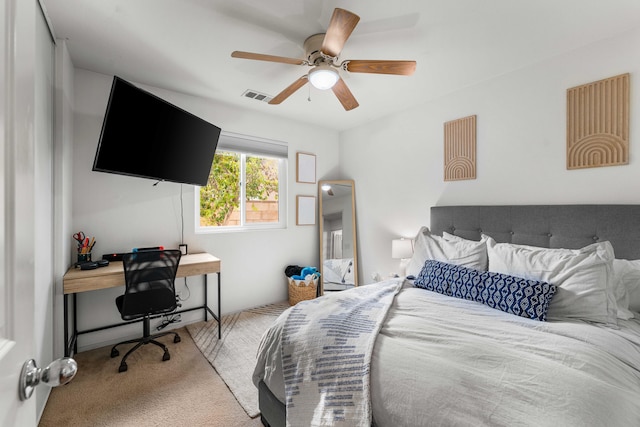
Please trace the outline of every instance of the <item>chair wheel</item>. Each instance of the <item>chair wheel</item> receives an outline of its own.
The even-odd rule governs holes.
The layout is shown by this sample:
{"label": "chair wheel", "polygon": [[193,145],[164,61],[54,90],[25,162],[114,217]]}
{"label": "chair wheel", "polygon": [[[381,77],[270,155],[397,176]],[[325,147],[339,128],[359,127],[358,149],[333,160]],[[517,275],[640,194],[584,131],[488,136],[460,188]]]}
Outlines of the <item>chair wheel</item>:
{"label": "chair wheel", "polygon": [[168,351],[165,351],[163,355],[162,361],[166,361],[170,360],[170,355]]}
{"label": "chair wheel", "polygon": [[112,348],[110,357],[112,358],[116,358],[115,357],[119,356],[119,352],[116,348]]}
{"label": "chair wheel", "polygon": [[126,363],[123,362],[119,367],[119,372],[123,372],[127,371],[128,368]]}
{"label": "chair wheel", "polygon": [[179,335],[175,335],[173,342],[176,343],[182,342],[181,341],[181,339]]}

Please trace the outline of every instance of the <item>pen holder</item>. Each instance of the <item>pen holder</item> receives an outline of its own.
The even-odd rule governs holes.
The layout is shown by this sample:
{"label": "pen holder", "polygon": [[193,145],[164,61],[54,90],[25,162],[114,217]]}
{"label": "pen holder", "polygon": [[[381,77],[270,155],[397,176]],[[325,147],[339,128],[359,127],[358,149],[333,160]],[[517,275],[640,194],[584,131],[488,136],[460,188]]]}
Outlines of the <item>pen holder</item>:
{"label": "pen holder", "polygon": [[89,253],[81,254],[79,253],[77,256],[77,262],[80,263],[93,261],[92,260],[90,251]]}

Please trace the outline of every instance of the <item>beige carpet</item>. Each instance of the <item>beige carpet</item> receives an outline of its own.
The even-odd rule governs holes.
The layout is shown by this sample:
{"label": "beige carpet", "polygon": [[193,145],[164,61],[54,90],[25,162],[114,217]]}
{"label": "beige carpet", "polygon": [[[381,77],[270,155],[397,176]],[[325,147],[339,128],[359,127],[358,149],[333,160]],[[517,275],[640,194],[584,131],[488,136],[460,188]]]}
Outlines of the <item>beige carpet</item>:
{"label": "beige carpet", "polygon": [[[159,339],[169,347],[171,360],[163,362],[161,349],[153,345],[147,345],[133,353],[128,360],[128,372],[118,373],[120,358],[110,359],[110,348],[103,348],[77,354],[75,358],[79,366],[78,373],[70,384],[53,389],[39,425],[43,427],[54,426],[173,426],[257,427],[262,425],[259,418],[251,419],[243,410],[218,374],[214,371],[195,345],[190,335],[183,327],[177,330],[183,341],[174,345],[171,335]],[[121,356],[125,353],[126,346],[121,346]]]}
{"label": "beige carpet", "polygon": [[264,306],[225,316],[222,320],[222,340],[218,340],[218,330],[216,321],[203,322],[187,325],[187,329],[191,334],[196,344],[228,386],[248,415],[253,418],[259,414],[257,389],[252,382],[252,376],[256,361],[256,354],[262,334],[290,304],[286,302]]}

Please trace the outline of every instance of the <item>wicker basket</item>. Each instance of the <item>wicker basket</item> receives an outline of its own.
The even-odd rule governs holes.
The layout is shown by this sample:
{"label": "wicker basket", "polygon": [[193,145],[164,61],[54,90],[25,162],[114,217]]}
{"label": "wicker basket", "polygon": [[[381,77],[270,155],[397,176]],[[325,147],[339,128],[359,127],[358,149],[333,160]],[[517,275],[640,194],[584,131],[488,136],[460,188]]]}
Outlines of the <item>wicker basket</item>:
{"label": "wicker basket", "polygon": [[314,299],[317,293],[318,277],[314,276],[314,280],[295,280],[290,277],[287,277],[288,281],[288,286],[289,304],[293,306],[301,301]]}

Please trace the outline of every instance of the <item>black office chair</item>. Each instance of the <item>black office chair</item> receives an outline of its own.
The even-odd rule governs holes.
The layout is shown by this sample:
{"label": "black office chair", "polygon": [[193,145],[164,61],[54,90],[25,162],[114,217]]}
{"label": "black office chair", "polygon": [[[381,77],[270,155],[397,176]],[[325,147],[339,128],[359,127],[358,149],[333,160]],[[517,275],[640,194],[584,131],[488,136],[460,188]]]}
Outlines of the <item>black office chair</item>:
{"label": "black office chair", "polygon": [[128,321],[143,318],[143,334],[141,338],[129,340],[116,344],[111,351],[111,358],[119,356],[119,352],[116,347],[122,344],[138,343],[123,356],[118,372],[123,372],[127,370],[126,359],[141,346],[151,343],[160,347],[164,350],[163,361],[170,360],[170,355],[166,346],[154,339],[171,334],[174,334],[174,343],[181,342],[180,336],[176,333],[171,331],[150,335],[150,318],[174,311],[178,305],[175,290],[175,279],[181,255],[180,250],[154,250],[130,253],[123,255],[123,262],[126,286],[125,294],[116,298],[116,305],[123,320]]}

